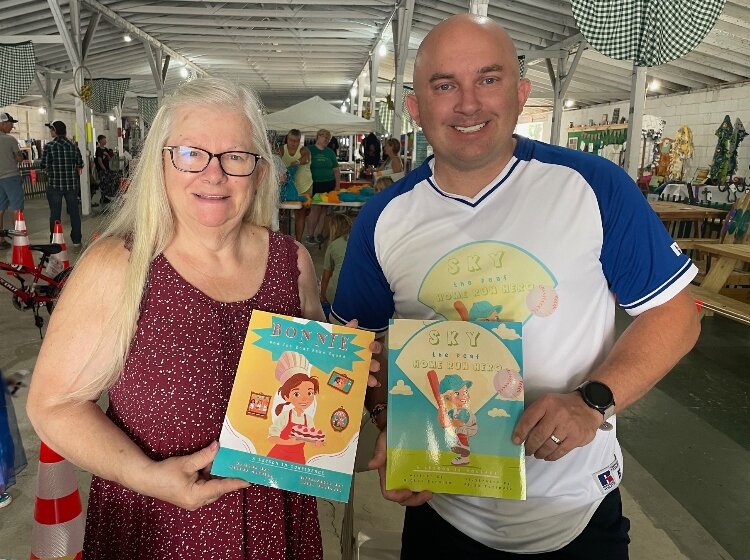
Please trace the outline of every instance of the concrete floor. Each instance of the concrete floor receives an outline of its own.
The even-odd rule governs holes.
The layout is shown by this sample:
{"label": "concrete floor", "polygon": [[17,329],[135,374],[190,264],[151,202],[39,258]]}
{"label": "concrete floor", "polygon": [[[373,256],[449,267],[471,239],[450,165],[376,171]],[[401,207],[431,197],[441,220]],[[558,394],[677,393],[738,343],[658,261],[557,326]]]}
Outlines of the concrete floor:
{"label": "concrete floor", "polygon": [[[635,560],[737,560],[750,558],[750,518],[747,514],[750,497],[750,393],[748,328],[720,318],[707,318],[698,345],[681,364],[646,397],[618,417],[619,435],[625,451],[625,477],[622,489],[625,513],[631,520],[631,558]],[[0,512],[0,560],[21,560],[29,557],[39,442],[25,415],[26,388],[20,389],[14,401],[29,464],[10,491],[15,501]],[[359,558],[385,560],[398,557],[402,508],[381,498],[376,473],[366,472],[356,474],[354,500],[354,534],[359,545]],[[20,370],[33,370],[41,339],[30,314],[12,308],[9,294],[0,291],[0,366],[7,376]],[[326,560],[341,559],[340,542],[344,505],[321,500],[319,506]],[[45,199],[27,201],[26,218],[32,243],[45,243],[48,212]],[[84,218],[84,240],[100,227],[100,216]],[[89,474],[79,471],[79,484],[84,502],[88,494]],[[313,246],[311,252],[318,268],[322,262],[323,250]],[[627,316],[619,316],[621,329],[627,324]],[[0,258],[10,259],[10,251],[0,251]],[[68,242],[69,225],[63,222]],[[77,256],[70,251],[71,262]]]}

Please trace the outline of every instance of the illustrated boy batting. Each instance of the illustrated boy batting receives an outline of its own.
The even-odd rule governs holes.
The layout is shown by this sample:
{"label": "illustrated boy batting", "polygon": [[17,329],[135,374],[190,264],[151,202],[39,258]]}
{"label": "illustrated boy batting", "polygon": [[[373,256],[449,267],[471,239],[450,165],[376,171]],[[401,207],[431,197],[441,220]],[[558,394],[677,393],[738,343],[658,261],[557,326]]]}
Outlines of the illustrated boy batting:
{"label": "illustrated boy batting", "polygon": [[450,462],[454,465],[467,465],[470,461],[470,450],[469,439],[478,432],[476,415],[469,408],[471,381],[465,380],[458,374],[448,374],[440,382],[439,387],[440,393],[445,403],[445,412],[451,424],[445,428],[449,431],[454,431],[457,439],[450,449],[458,455]]}

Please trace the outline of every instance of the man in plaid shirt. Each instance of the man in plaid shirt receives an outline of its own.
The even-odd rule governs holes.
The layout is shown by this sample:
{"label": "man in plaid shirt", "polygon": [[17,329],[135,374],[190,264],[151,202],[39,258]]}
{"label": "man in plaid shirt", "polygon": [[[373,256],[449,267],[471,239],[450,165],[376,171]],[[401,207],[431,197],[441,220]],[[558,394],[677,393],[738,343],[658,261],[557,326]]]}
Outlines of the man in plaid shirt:
{"label": "man in plaid shirt", "polygon": [[81,221],[78,205],[78,193],[80,185],[79,173],[83,166],[83,160],[78,146],[66,137],[67,129],[62,120],[47,124],[53,139],[45,145],[42,157],[41,164],[46,170],[48,179],[47,196],[50,209],[50,232],[52,233],[55,221],[61,220],[62,202],[65,198],[67,212],[70,216],[71,228],[71,239],[74,247],[80,247],[82,238]]}

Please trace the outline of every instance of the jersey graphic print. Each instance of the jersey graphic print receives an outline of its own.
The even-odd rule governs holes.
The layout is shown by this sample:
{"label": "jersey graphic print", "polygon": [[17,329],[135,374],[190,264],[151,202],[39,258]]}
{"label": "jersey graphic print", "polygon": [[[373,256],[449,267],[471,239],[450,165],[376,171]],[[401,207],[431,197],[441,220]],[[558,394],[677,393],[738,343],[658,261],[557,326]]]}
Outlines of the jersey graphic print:
{"label": "jersey graphic print", "polygon": [[419,290],[419,301],[431,308],[437,313],[449,320],[478,321],[515,321],[524,323],[532,316],[546,317],[555,312],[559,304],[559,297],[556,290],[557,282],[553,274],[535,257],[516,245],[491,241],[481,241],[459,247],[442,257],[427,273]]}

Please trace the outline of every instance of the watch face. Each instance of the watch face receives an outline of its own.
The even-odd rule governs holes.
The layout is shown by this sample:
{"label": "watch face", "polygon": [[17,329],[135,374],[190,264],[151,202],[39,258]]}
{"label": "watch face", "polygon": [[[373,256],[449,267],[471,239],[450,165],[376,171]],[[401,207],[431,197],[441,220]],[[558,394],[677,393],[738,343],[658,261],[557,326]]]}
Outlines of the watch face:
{"label": "watch face", "polygon": [[587,396],[592,404],[597,407],[606,408],[612,404],[613,398],[611,390],[604,384],[596,382],[591,382],[584,387]]}

